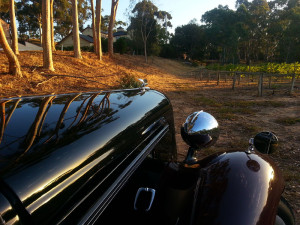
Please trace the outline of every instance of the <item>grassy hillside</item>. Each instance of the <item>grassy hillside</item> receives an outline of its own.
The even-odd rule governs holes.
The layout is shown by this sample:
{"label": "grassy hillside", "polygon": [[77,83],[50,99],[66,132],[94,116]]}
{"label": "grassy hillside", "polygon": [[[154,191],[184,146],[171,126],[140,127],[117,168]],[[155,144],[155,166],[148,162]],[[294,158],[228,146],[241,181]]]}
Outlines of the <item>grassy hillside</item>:
{"label": "grassy hillside", "polygon": [[[157,81],[171,78],[174,74],[183,73],[193,69],[178,62],[172,61],[166,59],[150,58],[149,64],[145,64],[143,56],[115,55],[114,60],[104,56],[102,61],[97,60],[95,54],[87,52],[82,53],[83,59],[76,59],[72,57],[73,52],[57,51],[53,54],[55,72],[46,71],[42,68],[43,62],[42,52],[21,52],[18,57],[22,68],[23,75],[23,79],[18,79],[8,74],[8,62],[3,52],[0,52],[0,97],[8,96],[56,93],[88,91],[103,89],[112,89],[119,88],[121,78],[125,76],[133,76],[139,78],[148,79],[150,87],[157,87]],[[163,82],[158,82],[161,86]]]}

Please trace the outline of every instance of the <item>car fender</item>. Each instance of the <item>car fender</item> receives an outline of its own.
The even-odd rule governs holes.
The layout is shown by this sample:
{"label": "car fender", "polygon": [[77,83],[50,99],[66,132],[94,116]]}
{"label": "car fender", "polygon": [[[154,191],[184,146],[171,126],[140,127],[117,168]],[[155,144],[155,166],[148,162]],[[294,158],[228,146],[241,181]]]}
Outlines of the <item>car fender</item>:
{"label": "car fender", "polygon": [[229,225],[253,225],[274,224],[279,200],[284,188],[283,178],[275,164],[267,156],[256,154],[251,154],[244,152],[231,152],[222,154],[214,157],[210,157],[199,162],[202,167],[195,194],[195,206],[192,213],[193,224],[208,224],[212,225],[216,224]]}

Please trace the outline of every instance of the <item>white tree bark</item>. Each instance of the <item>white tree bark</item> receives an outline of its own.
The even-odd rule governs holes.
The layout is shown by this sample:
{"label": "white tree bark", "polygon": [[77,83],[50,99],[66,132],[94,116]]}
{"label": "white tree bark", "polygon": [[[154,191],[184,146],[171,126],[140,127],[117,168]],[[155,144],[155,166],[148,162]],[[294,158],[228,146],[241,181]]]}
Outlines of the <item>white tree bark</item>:
{"label": "white tree bark", "polygon": [[50,15],[50,1],[48,0],[43,0],[42,3],[42,27],[43,33],[42,31],[43,42],[42,40],[43,46],[43,68],[47,69],[51,71],[54,71],[52,55],[51,40],[51,34]]}
{"label": "white tree bark", "polygon": [[78,21],[78,13],[77,0],[72,0],[72,10],[73,28],[73,39],[74,53],[74,57],[77,58],[81,59],[82,58],[81,54],[80,45],[79,26]]}
{"label": "white tree bark", "polygon": [[9,63],[9,72],[14,75],[21,78],[22,76],[22,75],[19,62],[17,57],[14,53],[9,44],[7,41],[3,28],[1,22],[0,25],[0,44],[2,47],[8,59]]}
{"label": "white tree bark", "polygon": [[18,38],[16,22],[15,17],[15,11],[14,0],[9,0],[9,2],[10,22],[12,37],[12,48],[13,52],[17,55],[19,54],[18,45]]}
{"label": "white tree bark", "polygon": [[96,26],[95,24],[96,30],[96,42],[97,48],[96,53],[98,57],[99,60],[102,60],[102,52],[101,35],[101,2],[103,1],[99,0],[96,0]]}
{"label": "white tree bark", "polygon": [[53,13],[54,7],[53,9],[54,0],[50,0],[50,16],[51,32],[51,43],[52,51],[56,51],[54,39],[54,11]]}
{"label": "white tree bark", "polygon": [[113,55],[113,31],[115,20],[117,9],[119,1],[120,0],[112,0],[111,11],[109,26],[108,31],[108,53],[111,58]]}
{"label": "white tree bark", "polygon": [[91,0],[91,6],[92,18],[92,22],[93,38],[94,48],[94,52],[97,53],[97,40],[96,42],[97,38],[96,32],[95,19],[95,13],[94,0]]}

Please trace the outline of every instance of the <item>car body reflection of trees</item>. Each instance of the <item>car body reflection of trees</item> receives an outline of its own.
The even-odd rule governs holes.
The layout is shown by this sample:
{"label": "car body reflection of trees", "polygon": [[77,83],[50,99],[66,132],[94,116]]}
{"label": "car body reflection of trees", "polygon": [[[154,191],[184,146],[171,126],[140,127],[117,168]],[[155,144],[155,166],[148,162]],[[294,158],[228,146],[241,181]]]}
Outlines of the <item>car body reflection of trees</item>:
{"label": "car body reflection of trees", "polygon": [[[32,152],[46,144],[58,143],[61,138],[66,144],[78,136],[76,131],[76,127],[83,126],[97,122],[106,117],[106,122],[110,122],[108,118],[113,116],[114,112],[109,110],[110,104],[109,99],[110,93],[100,94],[102,93],[94,93],[92,94],[76,94],[72,96],[66,95],[58,98],[55,96],[47,96],[42,98],[32,99],[22,99],[8,100],[1,102],[1,120],[0,145],[3,140],[5,142],[4,146],[7,147],[13,145],[18,144],[18,152],[12,152],[8,153],[18,161],[31,149]],[[14,113],[19,108],[28,108],[31,114],[30,118],[32,121],[23,121],[24,127],[21,132],[13,129],[16,124],[11,124],[6,133],[5,130],[9,124],[10,120]],[[46,120],[47,116],[53,104],[55,108],[54,111],[61,109],[61,113],[57,114],[51,113],[50,118]],[[70,105],[72,108],[76,107],[76,115],[74,111],[68,112]],[[23,122],[19,120],[15,122],[17,123]],[[10,154],[16,154],[15,157]],[[101,117],[104,113],[105,117]],[[4,154],[2,150],[0,154]],[[31,123],[29,127],[27,126]]]}

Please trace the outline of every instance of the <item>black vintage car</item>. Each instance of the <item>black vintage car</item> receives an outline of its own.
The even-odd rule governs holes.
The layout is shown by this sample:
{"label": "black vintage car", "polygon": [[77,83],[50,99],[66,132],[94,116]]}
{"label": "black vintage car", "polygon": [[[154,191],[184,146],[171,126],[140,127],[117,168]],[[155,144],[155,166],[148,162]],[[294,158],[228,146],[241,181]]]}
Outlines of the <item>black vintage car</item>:
{"label": "black vintage car", "polygon": [[292,212],[287,203],[281,196],[284,189],[283,179],[278,169],[266,154],[257,153],[256,148],[267,153],[272,152],[278,142],[272,133],[263,132],[256,136],[247,149],[228,153],[225,147],[223,152],[201,159],[196,158],[199,149],[209,146],[217,140],[219,133],[219,126],[214,117],[203,111],[196,112],[190,115],[182,126],[182,136],[190,146],[186,159],[182,162],[177,162],[177,156],[172,108],[169,100],[164,94],[148,88],[142,87],[137,89],[40,96],[1,99],[0,150],[0,224],[162,224],[267,225],[278,224],[294,224]]}

